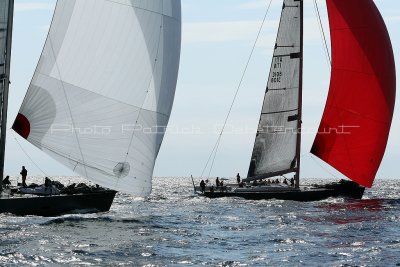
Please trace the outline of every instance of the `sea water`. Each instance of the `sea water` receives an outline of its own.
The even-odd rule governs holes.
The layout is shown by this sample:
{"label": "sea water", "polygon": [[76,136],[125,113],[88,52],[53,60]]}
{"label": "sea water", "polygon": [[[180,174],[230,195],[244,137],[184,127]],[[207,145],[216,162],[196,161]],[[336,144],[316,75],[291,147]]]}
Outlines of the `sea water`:
{"label": "sea water", "polygon": [[[390,180],[378,179],[373,189],[366,191],[364,199],[360,201],[337,199],[305,203],[275,200],[250,201],[238,198],[207,199],[194,195],[191,180],[187,178],[154,178],[153,194],[146,200],[134,198],[125,194],[117,194],[110,212],[93,214],[78,214],[47,218],[35,216],[20,217],[7,214],[0,214],[0,266],[220,266],[361,266],[400,266],[400,180]],[[59,180],[65,183],[76,182],[76,178],[60,177]],[[312,184],[316,180],[306,180]]]}

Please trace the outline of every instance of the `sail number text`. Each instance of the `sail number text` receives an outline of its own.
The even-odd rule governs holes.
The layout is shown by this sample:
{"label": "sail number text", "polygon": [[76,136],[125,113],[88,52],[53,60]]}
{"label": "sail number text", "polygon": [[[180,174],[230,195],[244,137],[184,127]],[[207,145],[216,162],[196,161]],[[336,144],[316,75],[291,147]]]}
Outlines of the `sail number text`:
{"label": "sail number text", "polygon": [[273,70],[271,74],[271,83],[280,83],[281,81],[282,75],[282,71],[278,69],[280,69],[282,68],[282,64],[283,60],[282,57],[275,57],[273,61]]}

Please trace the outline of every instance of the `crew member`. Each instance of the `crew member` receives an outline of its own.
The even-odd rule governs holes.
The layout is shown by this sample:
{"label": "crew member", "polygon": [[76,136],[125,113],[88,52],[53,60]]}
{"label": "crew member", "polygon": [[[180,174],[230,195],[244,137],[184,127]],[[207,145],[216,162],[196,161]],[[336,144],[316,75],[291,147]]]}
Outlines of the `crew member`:
{"label": "crew member", "polygon": [[205,183],[203,179],[200,184],[201,190],[203,194],[205,191],[206,184]]}
{"label": "crew member", "polygon": [[237,183],[240,184],[241,180],[239,173],[238,172],[236,177],[237,179]]}
{"label": "crew member", "polygon": [[27,171],[25,167],[26,166],[22,166],[22,169],[20,173],[22,177],[22,186],[24,187],[28,186],[26,184],[27,173]]}

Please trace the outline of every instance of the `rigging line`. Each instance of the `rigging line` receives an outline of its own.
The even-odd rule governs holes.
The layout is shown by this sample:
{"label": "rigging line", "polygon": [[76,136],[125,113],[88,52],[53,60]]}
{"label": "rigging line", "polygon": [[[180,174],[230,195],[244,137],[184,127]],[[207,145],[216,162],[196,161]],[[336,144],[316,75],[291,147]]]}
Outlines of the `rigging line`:
{"label": "rigging line", "polygon": [[322,22],[318,5],[317,0],[314,0],[314,5],[316,14],[319,24],[320,32],[322,40],[323,38],[324,46],[325,50],[327,59],[328,60],[328,64],[330,67],[332,63],[331,58],[328,47],[325,33]]}
{"label": "rigging line", "polygon": [[336,176],[336,175],[331,172],[317,161],[311,153],[310,155],[311,159],[323,170],[330,174],[331,175],[335,178],[340,180],[341,179]]}
{"label": "rigging line", "polygon": [[[133,3],[129,4],[118,2],[120,1],[110,0],[106,0],[106,1],[117,4],[118,5],[125,6],[136,9],[151,13],[167,17],[174,20],[179,22],[181,20],[179,20],[174,17],[163,13],[164,10],[162,6],[161,13],[156,11],[141,7],[138,6]],[[163,2],[160,3],[163,5]]]}
{"label": "rigging line", "polygon": [[210,161],[213,155],[215,150],[217,147],[219,143],[221,135],[220,137],[219,135],[217,142],[214,146],[211,153],[210,154],[206,164],[201,174],[200,178],[203,177],[204,172],[205,172]]}
{"label": "rigging line", "polygon": [[[249,56],[240,80],[238,85],[232,102],[229,109],[228,113],[226,117],[218,139],[210,156],[205,167],[206,168],[215,150],[214,160],[213,158],[212,165],[210,166],[213,166],[215,161],[216,154],[224,131],[228,120],[232,111],[234,104],[235,103],[240,89],[244,79],[246,73],[254,52],[256,46],[264,25],[271,6],[272,0],[270,0],[269,4],[266,11],[261,24],[254,43]],[[210,173],[211,173],[212,169],[211,167]]]}
{"label": "rigging line", "polygon": [[[50,175],[48,175],[33,161],[33,160],[29,155],[23,148],[21,144],[16,137],[14,132],[12,130],[11,132],[15,140],[19,146],[22,151],[34,165],[37,169],[41,171],[46,177]],[[11,130],[10,128],[9,130]]]}
{"label": "rigging line", "polygon": [[218,149],[220,144],[221,138],[221,137],[220,135],[219,141],[217,143],[214,155],[213,160],[211,164],[210,169],[208,174],[208,178],[210,178],[211,172],[213,168],[215,161],[215,157],[216,159]]}

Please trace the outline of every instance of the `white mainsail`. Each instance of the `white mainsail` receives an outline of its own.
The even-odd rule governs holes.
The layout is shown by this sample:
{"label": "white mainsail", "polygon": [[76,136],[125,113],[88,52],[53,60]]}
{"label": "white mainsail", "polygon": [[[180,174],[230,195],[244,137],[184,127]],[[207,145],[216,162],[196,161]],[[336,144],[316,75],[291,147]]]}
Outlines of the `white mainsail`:
{"label": "white mainsail", "polygon": [[147,196],[151,191],[152,177],[155,161],[162,142],[173,103],[179,66],[181,35],[181,5],[179,0],[58,0],[54,16],[41,57],[16,121],[13,128],[30,142],[72,170],[103,186],[138,196]]}

